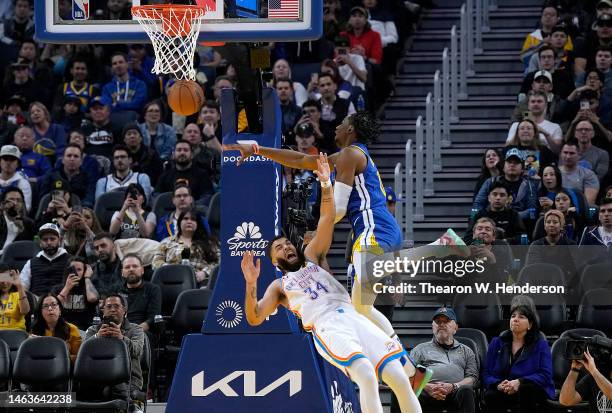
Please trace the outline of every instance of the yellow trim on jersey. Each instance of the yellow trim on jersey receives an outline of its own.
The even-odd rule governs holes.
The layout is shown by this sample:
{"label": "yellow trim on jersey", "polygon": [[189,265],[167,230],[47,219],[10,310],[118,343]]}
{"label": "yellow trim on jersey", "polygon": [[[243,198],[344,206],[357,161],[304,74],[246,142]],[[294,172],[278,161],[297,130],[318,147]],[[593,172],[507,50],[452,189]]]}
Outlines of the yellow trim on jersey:
{"label": "yellow trim on jersey", "polygon": [[371,234],[368,238],[364,246],[362,246],[362,240],[364,236],[365,232],[362,232],[359,236],[354,242],[352,250],[352,255],[356,252],[367,252],[372,253],[376,255],[383,255],[385,251],[383,249],[377,241],[375,235]]}

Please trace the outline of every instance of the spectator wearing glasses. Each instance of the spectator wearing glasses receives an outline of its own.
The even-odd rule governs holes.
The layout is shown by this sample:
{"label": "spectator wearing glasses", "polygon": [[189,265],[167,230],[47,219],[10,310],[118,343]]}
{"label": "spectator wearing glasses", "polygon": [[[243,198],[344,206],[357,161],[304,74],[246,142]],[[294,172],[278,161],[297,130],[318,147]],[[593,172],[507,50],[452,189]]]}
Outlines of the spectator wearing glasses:
{"label": "spectator wearing glasses", "polygon": [[521,93],[527,93],[534,79],[536,73],[540,70],[545,70],[552,74],[553,83],[553,91],[564,99],[574,90],[575,86],[572,74],[566,69],[559,66],[559,62],[556,57],[556,51],[551,45],[545,45],[540,48],[538,52],[539,68],[527,74],[524,79],[521,88]]}
{"label": "spectator wearing glasses", "polygon": [[68,349],[71,362],[74,363],[82,341],[81,335],[77,326],[66,321],[64,317],[64,308],[58,296],[48,291],[42,295],[34,312],[34,320],[31,329],[31,336],[50,336],[59,338],[65,341]]}
{"label": "spectator wearing glasses", "polygon": [[[161,241],[169,237],[173,237],[177,232],[177,221],[181,213],[185,212],[191,209],[194,201],[189,186],[182,184],[178,184],[174,187],[172,202],[175,207],[175,211],[162,216],[158,221],[155,232],[155,238],[157,241]],[[207,232],[210,233],[210,229],[208,223],[204,217],[203,222]]]}
{"label": "spectator wearing glasses", "polygon": [[[566,69],[570,71],[573,69],[573,47],[569,48],[566,45],[573,45],[564,24],[558,24],[551,30],[549,42],[547,42],[554,50],[556,55],[555,58],[555,63],[558,69]],[[532,55],[526,73],[528,73],[539,70],[539,60],[537,55]]]}
{"label": "spectator wearing glasses", "polygon": [[[98,180],[97,182],[95,194],[96,199],[100,197],[104,193],[115,190],[125,188],[132,184],[139,184],[144,191],[145,199],[151,199],[152,189],[150,179],[147,174],[140,172],[135,172],[131,170],[132,159],[129,149],[124,145],[116,145],[113,150],[112,155],[113,166],[114,172]],[[124,129],[137,129],[136,124],[128,124]]]}
{"label": "spectator wearing glasses", "polygon": [[[176,134],[176,130],[171,126],[162,122],[166,117],[164,104],[157,99],[146,104],[143,110],[144,122],[138,125],[142,136],[144,145],[154,149],[159,155],[162,160],[167,160],[171,157],[174,146],[177,139]],[[124,135],[126,130],[124,126]]]}

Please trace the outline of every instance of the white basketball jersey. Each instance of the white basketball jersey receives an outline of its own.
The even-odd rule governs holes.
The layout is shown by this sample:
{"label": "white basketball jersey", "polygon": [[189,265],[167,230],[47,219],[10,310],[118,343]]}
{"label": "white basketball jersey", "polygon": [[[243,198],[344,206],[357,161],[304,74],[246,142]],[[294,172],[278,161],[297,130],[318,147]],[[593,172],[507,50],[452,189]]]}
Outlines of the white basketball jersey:
{"label": "white basketball jersey", "polygon": [[289,303],[290,310],[301,318],[305,328],[311,328],[318,319],[325,313],[331,313],[341,306],[346,305],[352,305],[350,297],[344,287],[330,274],[322,268],[315,264],[309,262],[306,266],[295,272],[289,272],[282,277],[282,287]]}

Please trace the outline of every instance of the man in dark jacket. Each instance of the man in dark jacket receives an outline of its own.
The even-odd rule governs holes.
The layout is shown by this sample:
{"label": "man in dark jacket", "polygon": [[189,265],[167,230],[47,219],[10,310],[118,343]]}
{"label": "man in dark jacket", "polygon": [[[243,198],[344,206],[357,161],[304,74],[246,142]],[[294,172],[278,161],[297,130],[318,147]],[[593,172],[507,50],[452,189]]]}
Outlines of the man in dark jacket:
{"label": "man in dark jacket", "polygon": [[612,242],[612,198],[603,198],[600,204],[599,215],[600,226],[586,227],[579,242],[581,264],[590,264],[605,261],[612,262],[612,256],[611,252]]}
{"label": "man in dark jacket", "polygon": [[136,254],[126,254],[123,259],[122,264],[122,275],[125,280],[125,286],[124,291],[127,295],[128,307],[128,317],[130,321],[139,325],[147,333],[153,326],[155,316],[161,314],[161,291],[159,286],[143,280],[144,268],[141,260]]}
{"label": "man in dark jacket", "polygon": [[69,255],[65,249],[60,247],[60,232],[58,226],[52,223],[48,223],[40,227],[38,234],[40,238],[40,243],[41,251],[34,257],[27,261],[22,270],[20,275],[21,281],[23,286],[34,294],[40,296],[50,292],[53,286],[62,282],[64,271],[68,263]]}
{"label": "man in dark jacket", "polygon": [[154,187],[163,169],[162,161],[156,151],[148,147],[143,144],[143,137],[137,124],[132,123],[124,126],[122,135],[124,143],[128,149],[132,158],[131,169],[135,172],[143,173],[148,175]]}
{"label": "man in dark jacket", "polygon": [[95,254],[99,261],[93,266],[94,274],[92,281],[102,299],[112,293],[122,292],[123,288],[123,279],[121,275],[121,263],[117,256],[114,243],[111,235],[107,233],[100,233],[94,237],[93,243]]}

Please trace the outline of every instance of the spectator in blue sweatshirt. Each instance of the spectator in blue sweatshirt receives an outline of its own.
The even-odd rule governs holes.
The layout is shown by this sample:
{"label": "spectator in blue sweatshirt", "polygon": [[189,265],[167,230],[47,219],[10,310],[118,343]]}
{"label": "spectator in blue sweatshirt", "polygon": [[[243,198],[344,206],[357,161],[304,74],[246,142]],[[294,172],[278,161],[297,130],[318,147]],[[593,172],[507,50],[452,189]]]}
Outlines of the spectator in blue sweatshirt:
{"label": "spectator in blue sweatshirt", "polygon": [[14,136],[14,142],[21,152],[21,166],[24,173],[28,178],[29,182],[33,183],[38,181],[52,170],[51,164],[45,156],[39,153],[34,152],[35,136],[33,130],[27,126],[23,126],[18,128]]}
{"label": "spectator in blue sweatshirt", "polygon": [[65,131],[63,126],[52,122],[51,114],[44,104],[36,101],[30,104],[29,111],[30,125],[31,123],[35,136],[36,142],[46,139],[53,148],[45,147],[51,151],[43,154],[51,157],[56,156],[60,158],[66,145],[65,135]]}
{"label": "spectator in blue sweatshirt", "polygon": [[111,56],[111,62],[113,77],[111,81],[104,85],[101,95],[112,102],[112,112],[125,111],[134,111],[140,113],[147,100],[148,93],[146,84],[134,76],[130,76],[128,69],[128,58],[126,54],[121,52],[117,52]]}
{"label": "spectator in blue sweatshirt", "polygon": [[503,332],[493,339],[488,349],[483,374],[486,404],[490,412],[501,412],[510,407],[519,406],[519,413],[531,413],[537,410],[537,405],[544,406],[547,398],[552,399],[555,394],[552,376],[552,357],[547,341],[541,334],[539,328],[539,320],[533,300],[526,296],[517,296],[512,299],[511,310],[510,329]]}

